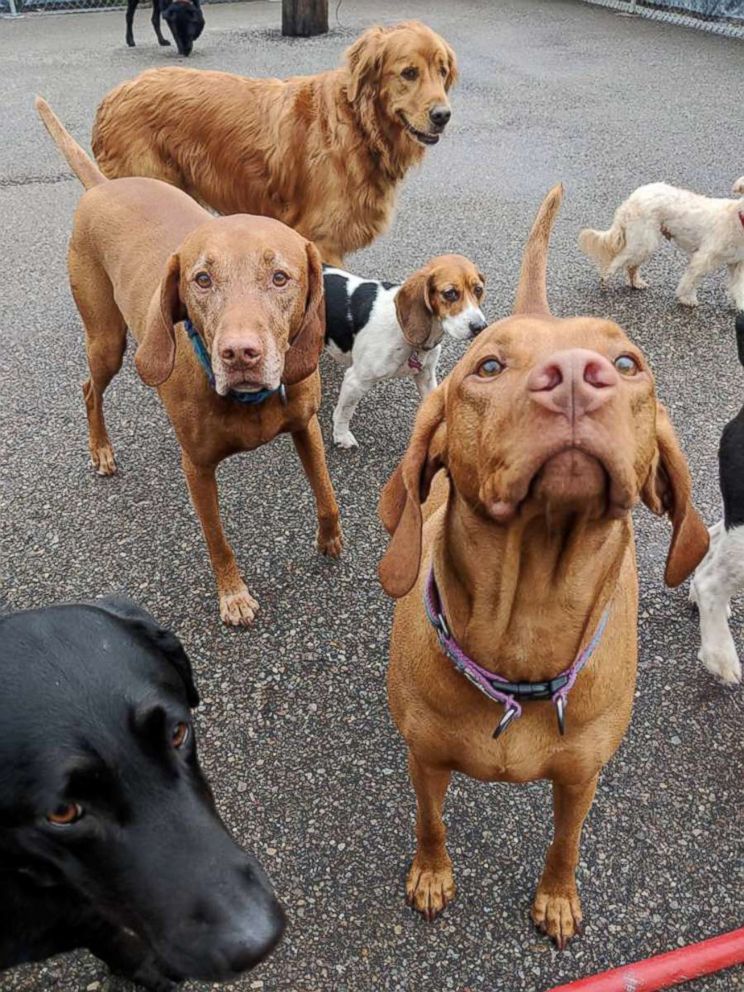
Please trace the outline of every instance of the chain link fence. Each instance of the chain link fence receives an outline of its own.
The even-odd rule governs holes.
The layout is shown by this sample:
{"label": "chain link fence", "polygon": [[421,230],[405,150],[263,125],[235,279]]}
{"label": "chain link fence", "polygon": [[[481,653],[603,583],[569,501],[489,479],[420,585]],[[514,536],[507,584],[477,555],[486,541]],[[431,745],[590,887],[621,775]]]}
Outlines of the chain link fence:
{"label": "chain link fence", "polygon": [[[127,5],[127,0],[0,0],[0,14],[10,15],[31,12],[60,12],[83,11],[95,11],[109,9],[124,9]],[[202,0],[203,3],[212,3],[231,2],[231,0]],[[146,1],[145,6],[149,5]]]}
{"label": "chain link fence", "polygon": [[700,29],[727,36],[744,39],[744,0],[583,0],[593,5],[600,6],[629,14],[635,14],[652,19]]}

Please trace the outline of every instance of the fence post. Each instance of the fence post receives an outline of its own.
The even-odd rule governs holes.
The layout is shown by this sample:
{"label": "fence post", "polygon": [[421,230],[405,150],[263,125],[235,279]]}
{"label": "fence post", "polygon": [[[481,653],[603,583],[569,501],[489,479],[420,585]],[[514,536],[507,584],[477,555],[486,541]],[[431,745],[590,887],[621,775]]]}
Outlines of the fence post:
{"label": "fence post", "polygon": [[8,0],[10,13],[11,16],[19,16],[16,6],[15,0]]}

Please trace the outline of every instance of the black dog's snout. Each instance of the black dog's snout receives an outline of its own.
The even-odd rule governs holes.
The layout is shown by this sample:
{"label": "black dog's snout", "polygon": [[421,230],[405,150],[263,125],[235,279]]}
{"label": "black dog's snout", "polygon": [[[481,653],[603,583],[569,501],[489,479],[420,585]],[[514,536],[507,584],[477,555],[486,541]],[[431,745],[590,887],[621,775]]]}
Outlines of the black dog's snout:
{"label": "black dog's snout", "polygon": [[286,923],[284,912],[276,900],[272,900],[271,904],[264,907],[250,919],[246,932],[226,940],[220,949],[229,970],[234,974],[241,974],[255,967],[270,954],[283,935]]}
{"label": "black dog's snout", "polygon": [[434,106],[429,112],[430,119],[433,125],[438,128],[444,128],[451,118],[451,111],[449,107],[445,106]]}
{"label": "black dog's snout", "polygon": [[469,322],[469,328],[471,332],[474,336],[478,334],[484,330],[488,326],[485,320],[481,318]]}

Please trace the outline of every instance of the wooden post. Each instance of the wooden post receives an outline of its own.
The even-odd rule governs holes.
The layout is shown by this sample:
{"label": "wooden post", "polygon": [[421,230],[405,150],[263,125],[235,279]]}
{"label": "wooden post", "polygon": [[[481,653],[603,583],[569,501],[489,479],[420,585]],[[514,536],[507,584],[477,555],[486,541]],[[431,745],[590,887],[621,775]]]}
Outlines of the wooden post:
{"label": "wooden post", "polygon": [[306,37],[321,34],[328,32],[328,0],[282,0],[282,34],[286,36],[297,36]]}

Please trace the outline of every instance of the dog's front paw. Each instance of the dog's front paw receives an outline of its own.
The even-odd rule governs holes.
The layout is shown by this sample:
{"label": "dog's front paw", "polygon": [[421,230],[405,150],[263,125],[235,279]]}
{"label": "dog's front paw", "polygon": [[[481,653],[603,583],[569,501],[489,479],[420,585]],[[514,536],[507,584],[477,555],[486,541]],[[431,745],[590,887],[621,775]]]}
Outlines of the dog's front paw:
{"label": "dog's front paw", "polygon": [[161,46],[169,46],[172,44],[171,43],[168,39],[164,38],[160,38],[158,39],[160,47]]}
{"label": "dog's front paw", "polygon": [[358,443],[354,435],[349,429],[338,434],[334,432],[334,444],[345,449],[350,449],[358,447]]}
{"label": "dog's front paw", "polygon": [[710,648],[702,647],[698,653],[698,659],[709,672],[727,684],[739,684],[742,680],[742,671],[740,661],[733,645],[722,645],[717,648]]}
{"label": "dog's front paw", "polygon": [[571,938],[583,932],[581,905],[575,886],[563,891],[547,891],[539,886],[531,910],[532,920],[539,930],[551,938],[559,949],[563,950]]}
{"label": "dog's front paw", "polygon": [[113,475],[117,472],[117,468],[114,453],[110,444],[105,444],[91,449],[90,448],[91,462],[97,473],[102,476],[109,476]]}
{"label": "dog's front paw", "polygon": [[681,295],[677,297],[679,303],[683,306],[691,308],[694,308],[698,306],[698,301],[697,296],[693,294],[694,295]]}
{"label": "dog's front paw", "polygon": [[180,987],[180,983],[173,980],[161,972],[156,965],[147,962],[135,972],[129,976],[133,982],[152,992],[176,992]]}
{"label": "dog's front paw", "polygon": [[316,541],[318,550],[322,554],[335,559],[339,557],[343,548],[343,534],[339,522],[337,521],[327,526],[321,525],[318,532]]}
{"label": "dog's front paw", "polygon": [[434,920],[454,898],[456,892],[451,863],[448,858],[443,864],[433,866],[420,860],[417,854],[409,871],[406,882],[406,904],[419,912],[430,922]]}
{"label": "dog's front paw", "polygon": [[134,38],[127,38],[126,40],[126,44],[130,47],[135,47],[135,43],[133,39]]}
{"label": "dog's front paw", "polygon": [[249,626],[253,621],[259,608],[259,604],[251,595],[245,585],[241,584],[240,588],[229,591],[221,590],[219,594],[220,615],[223,622],[230,626]]}

